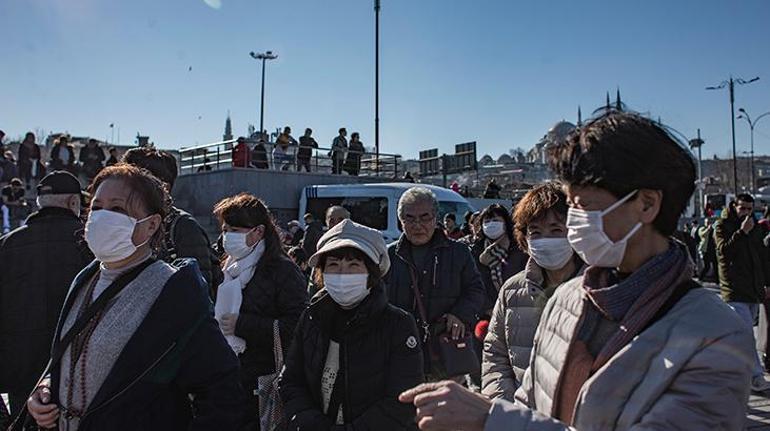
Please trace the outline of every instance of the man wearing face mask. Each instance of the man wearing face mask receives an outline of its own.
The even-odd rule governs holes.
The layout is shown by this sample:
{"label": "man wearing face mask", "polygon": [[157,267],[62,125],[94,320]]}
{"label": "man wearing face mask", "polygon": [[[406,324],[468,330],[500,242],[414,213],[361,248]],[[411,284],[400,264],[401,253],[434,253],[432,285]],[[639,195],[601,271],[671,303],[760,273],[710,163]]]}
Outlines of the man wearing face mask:
{"label": "man wearing face mask", "polygon": [[390,303],[410,312],[418,323],[425,360],[425,373],[428,379],[437,380],[448,376],[438,353],[438,337],[448,336],[456,340],[464,337],[476,320],[485,303],[484,284],[467,245],[448,239],[437,224],[438,204],[434,194],[428,189],[421,187],[413,187],[404,192],[398,203],[398,216],[404,231],[399,240],[388,247],[391,267],[385,279]]}
{"label": "man wearing face mask", "polygon": [[558,286],[582,272],[584,265],[574,252],[567,238],[566,220],[567,216],[567,201],[560,184],[552,182],[535,187],[526,194],[517,205],[513,217],[515,225],[515,238],[518,245],[530,255],[525,269],[507,280],[501,289],[493,310],[484,344],[482,367],[482,393],[493,399],[499,398],[514,402],[514,393],[521,384],[524,373],[528,366],[533,341],[543,308]]}
{"label": "man wearing face mask", "polygon": [[427,384],[403,394],[401,399],[418,407],[418,423],[431,430],[539,431],[570,430],[690,430],[743,429],[756,353],[749,328],[724,302],[692,280],[694,266],[684,246],[670,238],[694,190],[695,166],[691,153],[657,123],[634,113],[612,111],[592,120],[569,136],[550,156],[551,168],[564,183],[569,206],[566,225],[570,244],[589,266],[582,276],[570,280],[557,289],[543,310],[529,363],[513,403],[503,400],[492,401],[449,382]]}
{"label": "man wearing face mask", "polygon": [[[765,288],[770,282],[770,254],[762,242],[768,231],[756,222],[754,216],[754,198],[748,194],[738,194],[735,206],[724,210],[721,219],[716,224],[714,230],[721,297],[741,318],[752,331],[759,309],[759,305],[765,299]],[[770,389],[770,383],[764,379],[764,368],[756,354],[752,383],[752,390],[759,392]]]}
{"label": "man wearing face mask", "polygon": [[69,172],[57,171],[46,175],[37,186],[39,210],[28,217],[24,226],[13,231],[0,239],[0,261],[3,267],[0,273],[0,362],[0,393],[8,393],[12,414],[17,414],[46,365],[59,313],[72,280],[93,258],[83,238],[84,225],[79,217],[81,209],[81,190],[79,181]]}

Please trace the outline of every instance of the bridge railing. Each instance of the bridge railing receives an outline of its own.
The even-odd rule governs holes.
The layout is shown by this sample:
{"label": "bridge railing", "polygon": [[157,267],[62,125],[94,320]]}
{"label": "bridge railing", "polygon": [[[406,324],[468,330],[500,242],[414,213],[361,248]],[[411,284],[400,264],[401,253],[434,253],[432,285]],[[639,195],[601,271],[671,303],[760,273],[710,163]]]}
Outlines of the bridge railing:
{"label": "bridge railing", "polygon": [[[192,147],[183,147],[180,151],[180,174],[189,174],[222,169],[241,168],[268,169],[273,170],[294,171],[301,170],[305,172],[308,168],[299,164],[296,156],[299,149],[298,145],[290,145],[284,156],[274,153],[276,142],[264,142],[267,166],[254,160],[252,154],[254,148],[257,144],[257,140],[247,140],[251,161],[249,166],[234,166],[233,149],[236,144],[236,140],[228,140]],[[404,173],[400,170],[401,156],[396,154],[379,153],[379,157],[374,153],[366,151],[360,154],[360,164],[357,166],[344,162],[341,167],[341,174],[350,174],[358,166],[358,176],[372,176],[392,178],[398,178]],[[333,170],[333,161],[331,157],[331,148],[312,148],[309,162],[310,172],[316,173],[331,174]],[[350,151],[346,151],[346,161]]]}

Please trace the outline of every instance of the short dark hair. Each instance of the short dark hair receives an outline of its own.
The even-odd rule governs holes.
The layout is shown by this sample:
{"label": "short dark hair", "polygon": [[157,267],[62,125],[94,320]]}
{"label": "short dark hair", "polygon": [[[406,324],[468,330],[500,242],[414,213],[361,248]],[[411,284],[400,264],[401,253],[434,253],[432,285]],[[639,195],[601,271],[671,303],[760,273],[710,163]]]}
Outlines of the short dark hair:
{"label": "short dark hair", "polygon": [[566,196],[560,184],[555,182],[548,182],[535,187],[526,193],[517,204],[513,212],[513,221],[515,228],[515,239],[521,250],[527,251],[528,247],[526,235],[529,224],[545,216],[550,212],[554,213],[562,220],[566,220],[568,208]]}
{"label": "short dark hair", "polygon": [[[491,204],[483,210],[478,218],[478,222],[481,227],[483,224],[484,220],[497,216],[501,217],[504,221],[505,229],[505,233],[510,240],[514,240],[514,228],[511,216],[506,208],[499,204]],[[481,234],[485,237],[482,229]]]}
{"label": "short dark hair", "polygon": [[445,213],[444,220],[449,219],[456,223],[456,217],[454,213],[447,213],[446,215]]}
{"label": "short dark hair", "polygon": [[295,247],[290,248],[287,253],[289,257],[295,260],[297,264],[307,263],[308,257],[304,249],[298,246],[293,246]]}
{"label": "short dark hair", "polygon": [[614,111],[598,117],[571,133],[564,142],[549,152],[549,163],[556,176],[569,186],[593,186],[606,190],[619,199],[635,190],[642,189],[658,190],[662,192],[661,208],[652,226],[662,235],[669,236],[676,230],[679,218],[685,209],[695,187],[695,163],[690,151],[662,126],[649,119],[635,113]]}
{"label": "short dark hair", "polygon": [[754,197],[750,194],[746,193],[743,193],[736,195],[736,201],[741,201],[749,203],[753,203],[754,201]]}
{"label": "short dark hair", "polygon": [[23,183],[20,178],[13,178],[12,180],[11,178],[10,184],[13,186],[17,186],[21,187],[23,184]]}
{"label": "short dark hair", "polygon": [[346,128],[340,128],[338,132],[340,133],[345,132],[347,132]]}
{"label": "short dark hair", "polygon": [[139,147],[128,150],[123,156],[121,161],[138,167],[146,169],[169,186],[170,191],[173,187],[177,175],[177,167],[176,160],[173,155],[164,151],[160,151],[154,148],[148,147]]}
{"label": "short dark hair", "polygon": [[370,290],[380,283],[382,275],[379,266],[361,250],[353,247],[342,247],[325,253],[320,256],[317,265],[318,270],[314,271],[314,283],[319,289],[323,289],[323,278],[322,274],[327,258],[331,256],[340,259],[346,259],[350,260],[355,259],[363,261],[368,273],[367,286]]}

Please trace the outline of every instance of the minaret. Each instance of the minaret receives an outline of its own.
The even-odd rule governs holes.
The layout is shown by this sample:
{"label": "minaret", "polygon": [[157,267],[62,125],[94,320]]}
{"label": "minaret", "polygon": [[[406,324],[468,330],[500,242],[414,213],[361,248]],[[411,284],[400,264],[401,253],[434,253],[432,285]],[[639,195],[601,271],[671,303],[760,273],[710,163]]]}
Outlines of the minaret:
{"label": "minaret", "polygon": [[581,109],[580,105],[578,105],[577,118],[577,126],[580,127],[582,126],[582,116]]}
{"label": "minaret", "polygon": [[616,110],[618,111],[622,111],[622,105],[621,98],[619,88],[619,86],[616,90]]}
{"label": "minaret", "polygon": [[228,112],[225,124],[225,128],[223,137],[223,141],[228,141],[233,140],[231,121],[230,117],[230,113],[228,110]]}
{"label": "minaret", "polygon": [[606,95],[606,105],[605,107],[607,112],[609,112],[611,110],[611,106],[609,92],[607,92]]}

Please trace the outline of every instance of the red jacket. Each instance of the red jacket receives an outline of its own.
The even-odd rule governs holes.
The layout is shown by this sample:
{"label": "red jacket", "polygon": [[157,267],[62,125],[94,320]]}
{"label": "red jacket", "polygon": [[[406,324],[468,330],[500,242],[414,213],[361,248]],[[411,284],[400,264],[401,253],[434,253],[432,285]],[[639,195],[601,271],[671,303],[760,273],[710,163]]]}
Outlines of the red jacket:
{"label": "red jacket", "polygon": [[232,155],[232,159],[233,167],[250,167],[250,149],[247,143],[235,144],[237,145],[233,148]]}

